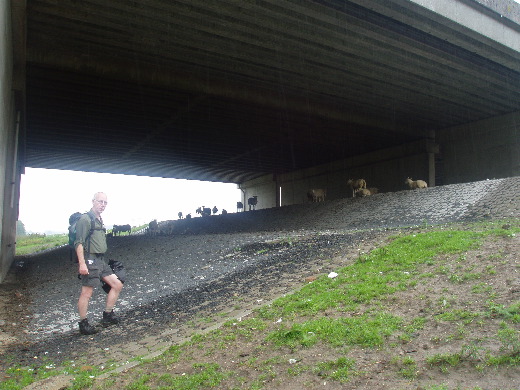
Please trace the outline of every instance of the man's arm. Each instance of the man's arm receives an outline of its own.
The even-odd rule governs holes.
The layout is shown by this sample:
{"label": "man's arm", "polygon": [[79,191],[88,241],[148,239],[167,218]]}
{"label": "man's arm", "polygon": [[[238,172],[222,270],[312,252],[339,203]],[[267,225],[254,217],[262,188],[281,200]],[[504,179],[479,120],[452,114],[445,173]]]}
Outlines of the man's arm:
{"label": "man's arm", "polygon": [[82,275],[87,275],[89,274],[84,255],[83,243],[82,245],[81,243],[76,246],[76,253],[78,258],[79,268],[79,273]]}
{"label": "man's arm", "polygon": [[82,275],[88,275],[88,270],[85,257],[84,250],[84,244],[86,240],[88,232],[90,228],[90,219],[83,216],[77,221],[76,227],[76,235],[75,248],[78,259],[79,273]]}

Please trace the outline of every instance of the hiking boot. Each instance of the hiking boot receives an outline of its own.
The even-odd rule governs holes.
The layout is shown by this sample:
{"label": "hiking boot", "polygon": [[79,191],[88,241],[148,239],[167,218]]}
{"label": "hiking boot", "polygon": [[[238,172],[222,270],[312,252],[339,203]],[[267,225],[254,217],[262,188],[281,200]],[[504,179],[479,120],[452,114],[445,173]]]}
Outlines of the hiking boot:
{"label": "hiking boot", "polygon": [[88,319],[86,318],[79,322],[79,329],[81,334],[86,335],[90,335],[94,334],[98,332],[96,328],[88,323]]}
{"label": "hiking boot", "polygon": [[108,326],[112,324],[118,324],[120,321],[118,317],[116,315],[113,310],[112,311],[107,313],[108,312],[103,311],[103,318],[101,322],[103,325],[104,326]]}

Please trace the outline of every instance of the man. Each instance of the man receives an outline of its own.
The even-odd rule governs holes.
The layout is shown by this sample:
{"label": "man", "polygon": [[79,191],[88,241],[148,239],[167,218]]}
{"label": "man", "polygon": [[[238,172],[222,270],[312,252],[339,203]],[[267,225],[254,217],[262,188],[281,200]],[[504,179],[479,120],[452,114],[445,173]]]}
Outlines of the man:
{"label": "man", "polygon": [[79,272],[82,284],[82,288],[78,302],[78,309],[80,318],[79,327],[80,333],[86,335],[90,335],[97,332],[96,328],[89,324],[87,317],[88,305],[93,292],[94,287],[99,286],[101,280],[110,286],[106,301],[106,305],[101,323],[105,326],[119,323],[119,319],[113,311],[115,304],[122,289],[123,284],[113,272],[109,265],[105,262],[104,257],[107,247],[105,232],[101,215],[107,204],[107,196],[103,192],[99,192],[94,195],[91,210],[79,219],[76,226],[76,239],[74,243],[79,265]]}

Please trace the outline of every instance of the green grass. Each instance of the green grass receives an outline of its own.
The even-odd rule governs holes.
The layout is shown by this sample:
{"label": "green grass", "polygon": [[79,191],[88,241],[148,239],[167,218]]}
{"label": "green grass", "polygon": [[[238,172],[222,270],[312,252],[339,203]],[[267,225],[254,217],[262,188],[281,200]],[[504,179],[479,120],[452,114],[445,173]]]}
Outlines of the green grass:
{"label": "green grass", "polygon": [[29,234],[31,235],[21,236],[17,237],[16,246],[16,256],[25,255],[40,252],[42,251],[59,247],[68,243],[68,235],[66,234],[47,235],[43,234]]}
{"label": "green grass", "polygon": [[332,279],[324,276],[293,294],[276,300],[270,307],[265,307],[260,313],[265,318],[286,317],[294,314],[303,315],[314,315],[322,311],[329,309],[344,311],[356,311],[360,305],[385,297],[397,291],[407,289],[413,274],[419,265],[432,261],[436,255],[452,253],[461,253],[477,246],[479,241],[483,234],[470,231],[434,231],[429,233],[424,233],[401,237],[397,237],[387,246],[376,249],[369,254],[359,257],[355,263],[339,270],[337,278]]}
{"label": "green grass", "polygon": [[[16,255],[19,256],[37,253],[42,251],[59,247],[68,244],[68,234],[57,234],[53,235],[39,234],[30,234],[23,236],[18,236],[16,240]],[[138,227],[132,227],[132,231],[137,231],[147,227],[147,225],[142,225]],[[111,233],[111,230],[106,231]]]}

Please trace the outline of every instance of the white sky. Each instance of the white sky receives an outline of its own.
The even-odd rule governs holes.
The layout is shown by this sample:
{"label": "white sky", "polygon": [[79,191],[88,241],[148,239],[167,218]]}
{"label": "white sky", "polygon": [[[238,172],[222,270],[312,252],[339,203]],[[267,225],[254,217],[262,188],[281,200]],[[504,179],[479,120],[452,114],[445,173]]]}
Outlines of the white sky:
{"label": "white sky", "polygon": [[59,170],[27,168],[21,179],[20,209],[19,218],[28,233],[67,233],[69,215],[75,212],[86,212],[92,207],[91,200],[95,192],[100,191],[107,193],[108,204],[102,216],[106,226],[129,224],[135,226],[147,223],[154,219],[160,221],[178,219],[178,212],[182,212],[184,216],[190,212],[194,218],[200,216],[194,212],[200,206],[210,207],[217,206],[219,215],[224,208],[229,212],[236,212],[236,204],[240,199],[241,193],[236,184],[206,182],[190,180],[171,179]]}

